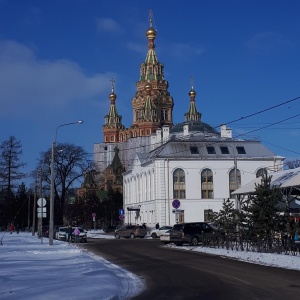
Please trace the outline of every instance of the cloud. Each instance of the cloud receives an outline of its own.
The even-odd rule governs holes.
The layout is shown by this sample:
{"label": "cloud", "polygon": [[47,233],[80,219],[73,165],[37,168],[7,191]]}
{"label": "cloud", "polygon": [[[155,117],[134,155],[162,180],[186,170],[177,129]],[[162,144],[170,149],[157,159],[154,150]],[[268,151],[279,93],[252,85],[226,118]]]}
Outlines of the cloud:
{"label": "cloud", "polygon": [[107,18],[99,18],[96,20],[97,24],[97,30],[99,31],[103,31],[113,33],[120,33],[123,31],[119,24],[115,21],[113,19]]}
{"label": "cloud", "polygon": [[141,44],[135,43],[127,43],[126,46],[128,49],[138,53],[140,53],[144,55],[146,54],[147,49],[147,45],[145,43]]}
{"label": "cloud", "polygon": [[111,73],[95,74],[91,76],[86,76],[77,63],[67,60],[57,60],[53,61],[45,60],[39,60],[30,48],[14,41],[0,40],[0,103],[1,105],[0,116],[13,114],[13,116],[23,115],[27,112],[38,111],[58,111],[63,108],[71,107],[81,102],[86,102],[88,99],[99,98],[102,92],[105,96],[110,87],[110,79],[117,76]]}
{"label": "cloud", "polygon": [[264,33],[259,33],[254,36],[248,40],[245,44],[246,48],[250,51],[254,53],[258,53],[267,54],[284,50],[293,46],[292,42],[290,41],[282,35],[271,32],[262,32]]}
{"label": "cloud", "polygon": [[191,46],[187,44],[180,43],[176,43],[172,45],[171,45],[167,52],[170,54],[178,60],[185,61],[191,60],[194,56],[198,56],[205,52],[205,49],[203,48],[198,48]]}

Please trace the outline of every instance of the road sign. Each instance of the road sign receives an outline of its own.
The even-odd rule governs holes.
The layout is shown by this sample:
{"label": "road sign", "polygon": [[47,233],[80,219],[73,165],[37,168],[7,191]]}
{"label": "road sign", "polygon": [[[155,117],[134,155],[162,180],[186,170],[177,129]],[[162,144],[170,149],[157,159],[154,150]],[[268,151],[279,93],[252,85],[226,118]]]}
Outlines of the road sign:
{"label": "road sign", "polygon": [[119,209],[119,215],[124,215],[124,209]]}
{"label": "road sign", "polygon": [[47,212],[47,208],[45,207],[38,207],[37,210],[38,213],[43,213],[41,212],[46,213]]}
{"label": "road sign", "polygon": [[123,215],[119,215],[119,219],[122,220],[124,220],[125,216]]}
{"label": "road sign", "polygon": [[39,211],[37,215],[39,219],[40,218],[46,218],[47,216],[47,215],[44,211],[43,214],[40,212]]}
{"label": "road sign", "polygon": [[92,213],[92,217],[95,218],[96,217],[96,213]]}
{"label": "road sign", "polygon": [[178,199],[174,199],[172,203],[172,206],[176,209],[178,209],[180,206],[180,201]]}
{"label": "road sign", "polygon": [[47,201],[46,200],[45,198],[39,198],[37,201],[38,206],[40,207],[44,207],[45,206]]}
{"label": "road sign", "polygon": [[181,209],[174,209],[173,208],[172,213],[180,213],[181,211]]}

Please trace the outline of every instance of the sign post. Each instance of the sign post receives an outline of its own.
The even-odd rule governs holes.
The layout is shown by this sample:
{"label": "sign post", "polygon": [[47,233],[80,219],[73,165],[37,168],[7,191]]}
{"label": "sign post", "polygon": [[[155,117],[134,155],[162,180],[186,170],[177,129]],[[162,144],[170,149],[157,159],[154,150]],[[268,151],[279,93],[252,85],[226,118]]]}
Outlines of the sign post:
{"label": "sign post", "polygon": [[43,218],[46,218],[46,202],[47,202],[45,198],[39,198],[37,201],[38,208],[37,209],[37,213],[39,220],[40,227],[40,231],[41,243],[43,243]]}
{"label": "sign post", "polygon": [[124,211],[124,209],[119,209],[119,218],[122,222],[125,218]]}
{"label": "sign post", "polygon": [[172,212],[175,213],[175,222],[178,223],[179,221],[179,215],[181,211],[181,209],[179,209],[179,208],[181,204],[179,200],[178,199],[174,199],[172,203],[172,205],[174,209],[173,208]]}
{"label": "sign post", "polygon": [[96,213],[92,213],[93,222],[94,226],[94,232],[95,234],[96,226]]}

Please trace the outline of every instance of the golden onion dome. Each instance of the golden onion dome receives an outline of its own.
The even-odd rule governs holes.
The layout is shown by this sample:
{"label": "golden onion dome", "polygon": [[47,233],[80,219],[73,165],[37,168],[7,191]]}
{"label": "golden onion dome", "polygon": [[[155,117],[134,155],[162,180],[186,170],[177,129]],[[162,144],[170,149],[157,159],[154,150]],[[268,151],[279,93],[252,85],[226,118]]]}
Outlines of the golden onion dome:
{"label": "golden onion dome", "polygon": [[112,91],[109,95],[109,98],[112,100],[116,100],[117,97],[115,93],[113,92]]}
{"label": "golden onion dome", "polygon": [[196,92],[193,88],[189,93],[189,96],[194,96],[195,97],[196,96]]}
{"label": "golden onion dome", "polygon": [[151,84],[149,83],[148,82],[145,86],[145,90],[148,91],[152,90],[151,89]]}
{"label": "golden onion dome", "polygon": [[154,29],[152,28],[154,27],[151,27],[147,30],[146,35],[148,39],[154,39],[156,37],[157,33],[158,32]]}

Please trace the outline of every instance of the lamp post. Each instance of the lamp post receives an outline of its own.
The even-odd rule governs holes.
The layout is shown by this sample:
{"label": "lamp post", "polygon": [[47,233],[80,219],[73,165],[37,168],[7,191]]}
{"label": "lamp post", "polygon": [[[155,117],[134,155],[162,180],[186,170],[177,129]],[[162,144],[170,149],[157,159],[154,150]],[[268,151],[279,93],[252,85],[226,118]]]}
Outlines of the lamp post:
{"label": "lamp post", "polygon": [[83,124],[83,123],[82,119],[78,121],[64,124],[60,125],[56,128],[55,138],[52,144],[51,156],[51,160],[50,173],[51,174],[50,179],[51,183],[50,190],[50,211],[49,230],[49,245],[53,245],[53,237],[54,217],[54,164],[55,152],[56,144],[58,129],[61,127],[76,124]]}

